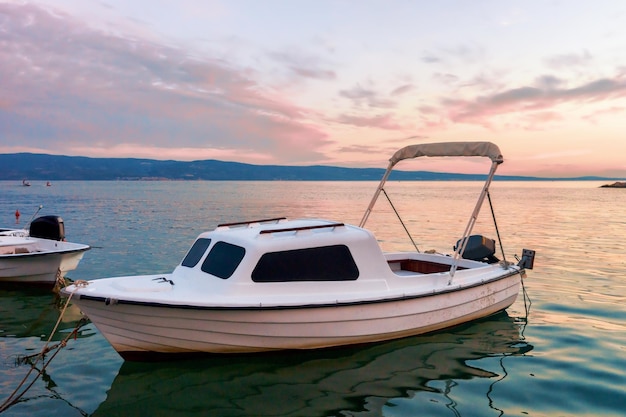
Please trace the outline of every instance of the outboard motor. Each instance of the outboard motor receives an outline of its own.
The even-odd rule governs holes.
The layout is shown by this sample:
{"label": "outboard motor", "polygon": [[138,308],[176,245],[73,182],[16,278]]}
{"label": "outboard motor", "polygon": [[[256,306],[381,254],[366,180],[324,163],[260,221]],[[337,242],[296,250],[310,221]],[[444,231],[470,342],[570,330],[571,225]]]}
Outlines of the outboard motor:
{"label": "outboard motor", "polygon": [[[470,235],[464,251],[461,255],[464,259],[493,263],[499,262],[498,258],[494,256],[496,249],[495,240],[479,235]],[[453,248],[455,251],[462,246],[462,239],[459,239]]]}
{"label": "outboard motor", "polygon": [[42,216],[37,218],[31,222],[29,231],[31,237],[60,241],[65,240],[65,236],[64,223],[61,217],[53,215],[46,216]]}

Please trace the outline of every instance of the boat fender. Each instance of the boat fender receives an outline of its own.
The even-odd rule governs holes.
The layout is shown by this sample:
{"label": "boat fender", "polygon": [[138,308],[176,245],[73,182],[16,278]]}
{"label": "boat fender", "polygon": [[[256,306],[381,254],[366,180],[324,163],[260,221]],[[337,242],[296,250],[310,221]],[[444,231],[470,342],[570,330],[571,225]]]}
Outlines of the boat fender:
{"label": "boat fender", "polygon": [[110,298],[106,298],[105,301],[105,305],[114,305],[118,303],[118,300],[116,299]]}

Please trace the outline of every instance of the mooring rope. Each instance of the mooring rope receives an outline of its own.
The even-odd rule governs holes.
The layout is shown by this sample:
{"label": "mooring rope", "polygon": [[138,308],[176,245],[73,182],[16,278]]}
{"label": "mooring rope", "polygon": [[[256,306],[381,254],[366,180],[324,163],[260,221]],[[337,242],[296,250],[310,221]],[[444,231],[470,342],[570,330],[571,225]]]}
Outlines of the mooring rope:
{"label": "mooring rope", "polygon": [[62,272],[60,268],[57,271],[55,278],[55,283],[53,289],[53,293],[57,293],[63,288],[66,286],[66,282]]}
{"label": "mooring rope", "polygon": [[[30,361],[30,359],[35,358],[34,362],[31,363],[31,368],[13,392],[0,406],[0,414],[17,402],[33,385],[44,372],[50,363],[62,348],[66,346],[68,340],[72,337],[76,337],[78,330],[85,325],[89,321],[84,318],[80,320],[72,331],[60,342],[53,346],[49,345],[60,324],[72,297],[75,291],[84,286],[88,285],[88,281],[78,280],[74,282],[75,288],[70,294],[49,337],[41,351],[37,354],[24,357],[22,360],[24,363]],[[19,390],[23,387],[34,370],[39,371],[35,377],[21,393],[17,394]],[[51,351],[57,349],[46,362],[44,356]],[[37,370],[36,365],[41,360],[45,361],[42,368]]]}
{"label": "mooring rope", "polygon": [[[521,282],[523,293],[523,298],[525,310],[525,314],[524,321],[526,325],[528,323],[528,319],[532,302],[528,293],[525,287],[524,280],[524,276],[522,276]],[[525,329],[525,324],[524,327],[522,331],[522,337]]]}

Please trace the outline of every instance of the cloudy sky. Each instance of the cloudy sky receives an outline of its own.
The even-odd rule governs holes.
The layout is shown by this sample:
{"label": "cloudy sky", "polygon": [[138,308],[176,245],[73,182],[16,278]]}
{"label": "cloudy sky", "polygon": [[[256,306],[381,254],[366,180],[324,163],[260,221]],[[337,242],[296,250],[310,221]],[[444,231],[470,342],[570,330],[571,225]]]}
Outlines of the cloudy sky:
{"label": "cloudy sky", "polygon": [[[46,0],[29,2],[0,0],[0,153],[28,152],[101,157],[129,157],[184,160],[215,159],[262,164],[299,165],[321,164],[355,167],[383,167],[395,149],[413,143],[478,140],[498,143],[506,159],[498,173],[547,176],[600,175],[626,177],[626,2],[611,0],[440,1],[424,0]],[[401,168],[483,173],[486,166],[452,160],[436,166],[427,158],[424,163]]]}

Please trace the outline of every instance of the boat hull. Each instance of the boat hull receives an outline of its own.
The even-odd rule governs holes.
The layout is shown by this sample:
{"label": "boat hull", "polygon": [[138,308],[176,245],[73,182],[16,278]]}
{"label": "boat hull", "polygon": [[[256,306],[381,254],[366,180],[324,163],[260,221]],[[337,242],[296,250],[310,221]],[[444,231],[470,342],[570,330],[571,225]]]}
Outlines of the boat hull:
{"label": "boat hull", "polygon": [[85,252],[88,249],[79,249],[56,253],[34,253],[5,256],[0,256],[0,283],[23,283],[31,285],[46,286],[52,286],[56,283],[58,278],[64,277],[67,272],[76,269]]}
{"label": "boat hull", "polygon": [[511,271],[506,275],[482,284],[435,294],[356,303],[313,305],[293,307],[207,307],[164,305],[156,303],[126,302],[79,294],[73,300],[91,320],[119,354],[125,359],[134,360],[150,359],[161,354],[218,353],[224,354],[260,352],[284,349],[315,349],[383,341],[431,332],[494,314],[507,308],[516,300],[521,282],[519,271]]}

